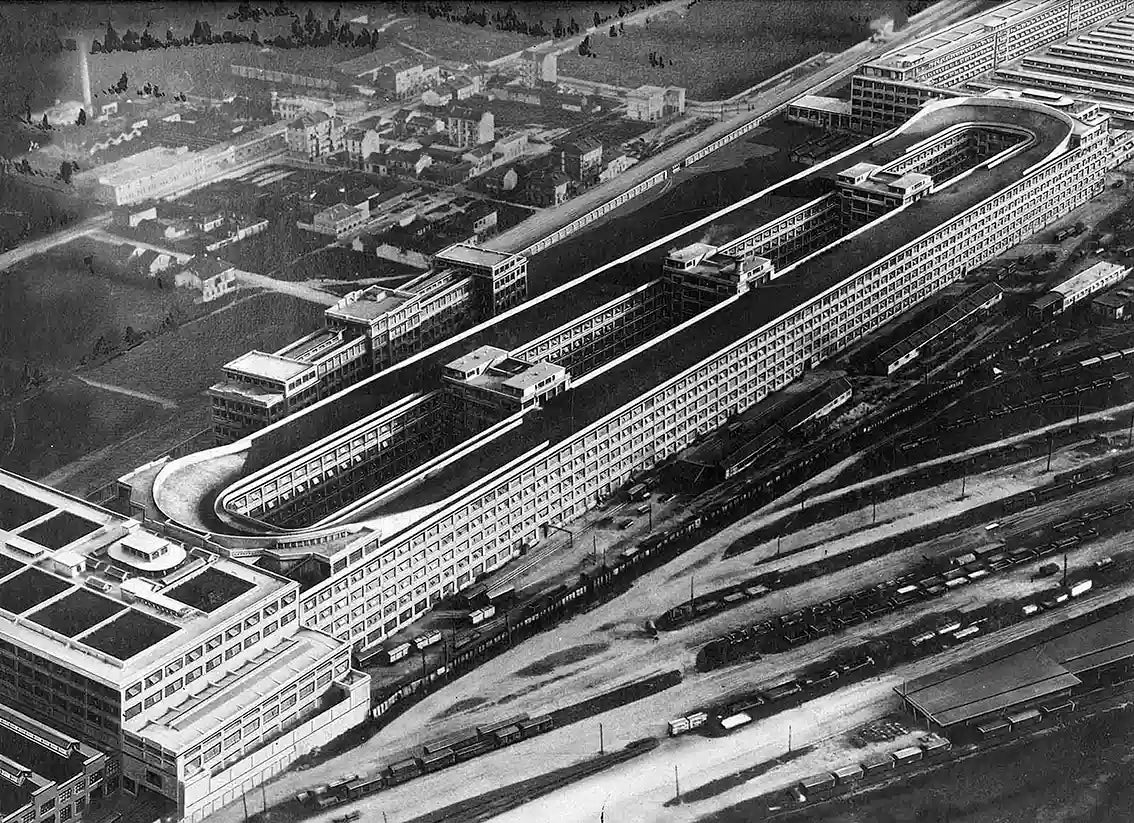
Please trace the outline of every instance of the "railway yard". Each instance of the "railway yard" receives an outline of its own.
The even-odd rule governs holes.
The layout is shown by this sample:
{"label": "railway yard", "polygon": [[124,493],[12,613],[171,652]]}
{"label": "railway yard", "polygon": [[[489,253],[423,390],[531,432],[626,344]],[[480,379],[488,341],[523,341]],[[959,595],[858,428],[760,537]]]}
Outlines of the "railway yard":
{"label": "railway yard", "polygon": [[[1134,610],[1134,554],[1128,545],[1134,491],[1134,331],[1080,308],[1036,323],[1027,305],[1070,270],[1126,254],[1096,242],[1101,231],[1126,225],[1130,187],[1115,187],[941,295],[941,310],[916,307],[869,341],[878,352],[994,278],[1004,298],[923,350],[913,364],[892,374],[877,375],[851,350],[818,380],[847,380],[853,399],[823,422],[798,429],[780,428],[782,394],[738,416],[729,428],[768,437],[761,459],[735,473],[689,472],[717,434],[640,478],[598,508],[548,534],[525,555],[429,613],[410,630],[356,655],[372,677],[374,724],[266,785],[262,797],[273,821],[332,821],[360,812],[366,820],[753,820],[928,774],[941,758],[977,758],[990,745],[974,733],[951,734],[952,744],[904,710],[900,696],[907,683],[1078,621]],[[1059,734],[1039,704],[1027,715],[1045,735]],[[1078,696],[1082,719],[1092,703],[1115,695],[1097,689]],[[1019,739],[1007,712],[992,725]],[[237,821],[241,808],[231,805],[214,816]],[[888,773],[870,781],[870,762]]]}
{"label": "railway yard", "polygon": [[[1134,387],[1129,336],[1123,326],[1099,327],[1079,313],[1039,327],[1022,321],[1020,295],[1014,305],[981,320],[974,333],[928,352],[918,374],[894,376],[883,393],[876,377],[844,371],[863,403],[831,424],[783,441],[760,468],[722,482],[697,484],[663,468],[538,546],[366,658],[377,705],[406,681],[474,655],[473,669],[404,700],[348,751],[331,749],[266,786],[273,819],[332,820],[354,810],[392,820],[588,820],[603,812],[616,820],[689,820],[788,813],[801,803],[800,781],[812,780],[813,798],[823,798],[831,773],[902,750],[932,751],[937,739],[901,710],[896,693],[910,680],[1106,608],[1128,610],[1134,559],[1126,540],[1134,479]],[[611,593],[584,584],[628,566],[637,550],[689,531],[661,560],[639,566]],[[545,630],[519,634],[540,607],[575,587],[580,601],[536,622]],[[609,755],[643,739],[652,749],[613,759]],[[653,692],[639,683],[669,677],[676,677]],[[802,476],[787,471],[803,455],[808,467]],[[731,509],[704,527],[700,514]],[[974,744],[960,741],[950,756],[963,756]],[[603,702],[620,685],[630,697]]]}

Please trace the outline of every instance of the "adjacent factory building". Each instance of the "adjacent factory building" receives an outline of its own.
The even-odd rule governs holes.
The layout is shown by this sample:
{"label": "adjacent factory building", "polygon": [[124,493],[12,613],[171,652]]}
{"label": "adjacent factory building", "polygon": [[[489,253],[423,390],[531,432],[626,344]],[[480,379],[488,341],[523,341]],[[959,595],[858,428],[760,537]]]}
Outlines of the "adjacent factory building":
{"label": "adjacent factory building", "polygon": [[[516,556],[554,527],[571,521],[627,482],[940,289],[1100,193],[1111,149],[1108,117],[1093,105],[1079,105],[1070,113],[1006,95],[938,100],[898,127],[729,208],[721,223],[752,226],[719,246],[699,244],[709,225],[678,240],[651,280],[643,267],[628,267],[578,281],[421,360],[379,373],[352,390],[231,445],[139,470],[121,481],[136,513],[189,533],[206,532],[246,554],[259,545],[258,564],[283,576],[308,575],[300,601],[300,622],[362,648],[403,628],[439,599]],[[630,287],[620,295],[610,290],[617,281]]]}
{"label": "adjacent factory building", "polygon": [[204,538],[184,543],[145,528],[142,524],[0,470],[0,744],[0,798],[7,798],[3,781],[15,782],[19,798],[35,798],[42,812],[53,794],[61,823],[110,790],[136,794],[144,789],[169,798],[184,818],[194,822],[284,769],[291,761],[364,720],[369,709],[369,676],[352,669],[349,645],[299,620],[299,582],[225,556]]}

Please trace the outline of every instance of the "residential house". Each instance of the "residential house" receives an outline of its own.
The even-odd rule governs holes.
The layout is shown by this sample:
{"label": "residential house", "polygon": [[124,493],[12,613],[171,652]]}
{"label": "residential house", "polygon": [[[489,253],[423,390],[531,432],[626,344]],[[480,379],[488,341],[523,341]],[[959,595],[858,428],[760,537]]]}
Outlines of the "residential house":
{"label": "residential house", "polygon": [[664,88],[652,85],[643,85],[627,93],[627,118],[644,121],[655,121],[667,116],[685,113],[685,88],[672,86]]}
{"label": "residential house", "polygon": [[467,162],[472,166],[473,172],[473,176],[478,176],[488,171],[493,165],[494,153],[493,147],[486,145],[482,145],[469,150],[461,155],[462,161]]}
{"label": "residential house", "polygon": [[323,234],[331,235],[337,238],[341,238],[358,230],[368,221],[370,215],[345,203],[339,203],[315,213],[311,226],[313,230]]}
{"label": "residential house", "polygon": [[463,75],[458,75],[451,77],[448,81],[448,85],[453,89],[456,101],[465,100],[480,93],[482,89],[482,82],[479,76],[468,77]]}
{"label": "residential house", "polygon": [[525,191],[528,201],[535,205],[544,206],[557,206],[568,200],[568,188],[569,178],[560,171],[552,169],[542,169],[532,173],[525,181]]}
{"label": "residential house", "polygon": [[150,249],[142,251],[134,260],[134,264],[140,273],[153,278],[169,268],[174,259],[170,254]]}
{"label": "residential house", "polygon": [[211,302],[233,291],[237,287],[235,266],[219,258],[208,256],[202,256],[191,259],[184,269],[167,269],[160,274],[162,282],[180,288],[190,288],[200,293],[200,302]]}
{"label": "residential house", "polygon": [[619,153],[605,163],[599,175],[600,182],[605,182],[616,177],[624,172],[637,162],[635,159],[624,153]]}
{"label": "residential house", "polygon": [[528,144],[528,135],[522,131],[498,139],[493,146],[493,164],[496,165],[513,162],[525,154]]}
{"label": "residential house", "polygon": [[199,230],[205,232],[210,232],[222,225],[225,220],[224,214],[220,212],[212,212],[196,218],[193,222]]}
{"label": "residential house", "polygon": [[357,168],[362,168],[366,159],[372,153],[380,151],[381,145],[380,135],[375,128],[352,127],[344,131],[344,143],[351,165]]}
{"label": "residential house", "polygon": [[557,147],[555,154],[560,171],[576,182],[588,183],[593,182],[597,178],[602,166],[602,158],[603,146],[597,139],[585,136],[561,145]]}
{"label": "residential house", "polygon": [[303,115],[290,122],[287,127],[286,140],[289,151],[306,160],[322,160],[343,150],[344,146],[344,126],[341,118],[320,112],[311,112]]}
{"label": "residential house", "polygon": [[419,149],[414,150],[394,148],[385,155],[385,166],[387,174],[398,174],[416,177],[432,164],[432,159],[428,154]]}
{"label": "residential house", "polygon": [[518,181],[518,176],[514,167],[508,166],[500,166],[490,170],[480,178],[482,186],[488,192],[496,193],[509,192],[516,188]]}
{"label": "residential house", "polygon": [[493,142],[495,136],[494,115],[490,110],[477,106],[465,104],[455,104],[447,112],[446,124],[449,143],[462,148],[466,148]]}
{"label": "residential house", "polygon": [[455,99],[455,91],[452,86],[447,83],[443,83],[435,88],[427,89],[422,93],[422,103],[427,106],[432,107],[439,107],[448,105]]}
{"label": "residential house", "polygon": [[545,45],[535,47],[525,53],[521,67],[521,79],[525,86],[532,88],[545,84],[554,84],[558,82],[557,65],[557,49],[552,45]]}
{"label": "residential house", "polygon": [[460,185],[471,179],[474,175],[474,165],[466,160],[455,164],[438,164],[430,169],[431,176],[438,181],[447,185]]}
{"label": "residential house", "polygon": [[275,91],[271,91],[271,112],[276,120],[290,121],[307,113],[320,112],[333,117],[336,113],[336,105],[333,100],[325,98],[319,98],[301,95],[295,96],[284,96]]}
{"label": "residential house", "polygon": [[478,238],[494,232],[498,224],[498,210],[496,206],[486,203],[477,203],[470,207],[466,213],[466,217],[470,221],[473,231]]}

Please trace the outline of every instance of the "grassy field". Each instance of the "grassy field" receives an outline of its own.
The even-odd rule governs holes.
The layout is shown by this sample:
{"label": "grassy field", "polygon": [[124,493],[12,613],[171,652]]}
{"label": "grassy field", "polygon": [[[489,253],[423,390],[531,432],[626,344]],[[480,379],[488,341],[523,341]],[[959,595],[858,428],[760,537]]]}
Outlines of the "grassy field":
{"label": "grassy field", "polygon": [[[731,96],[819,52],[838,52],[870,36],[869,20],[888,17],[904,24],[904,4],[893,0],[759,0],[715,0],[699,3],[687,12],[673,12],[650,19],[649,27],[627,27],[623,36],[612,39],[605,33],[590,38],[597,57],[582,57],[573,52],[559,57],[559,74],[628,87],[644,84],[685,86],[689,98],[710,100]],[[648,56],[651,51],[666,58],[665,69],[650,66]]]}
{"label": "grassy field", "polygon": [[180,402],[201,396],[205,389],[220,378],[222,364],[252,349],[272,351],[322,325],[322,308],[289,295],[272,293],[252,296],[238,301],[224,310],[185,324],[174,333],[155,338],[87,373],[93,379],[163,396]]}
{"label": "grassy field", "polygon": [[[158,402],[88,385],[73,377],[61,377],[36,394],[0,409],[0,467],[40,478],[92,452],[135,438],[144,438],[146,447],[137,463],[184,438],[207,421],[205,389],[219,378],[223,363],[251,349],[272,350],[315,329],[321,321],[320,307],[287,295],[263,294],[240,299],[218,312],[186,323],[175,331],[155,337],[100,366],[76,372],[84,378],[121,389],[151,394],[175,406],[174,410]],[[42,347],[54,339],[68,339],[62,313],[52,336],[45,334],[38,338]],[[146,436],[157,427],[163,427],[158,436]],[[106,311],[114,311],[114,303],[102,303]],[[97,306],[97,296],[92,292],[88,298]],[[113,470],[120,473],[126,469],[116,464]],[[83,487],[97,484],[90,477]],[[114,477],[103,476],[102,483]]]}
{"label": "grassy field", "polygon": [[[104,254],[110,246],[82,238],[24,261],[0,276],[0,395],[18,388],[25,365],[42,370],[49,377],[56,377],[77,367],[83,358],[92,356],[98,338],[118,339],[128,326],[139,332],[155,331],[170,312],[189,318],[201,312],[188,292],[158,289],[155,281],[132,276],[110,262]],[[85,256],[94,255],[91,267],[83,262]]]}
{"label": "grassy field", "polygon": [[[18,178],[5,175],[0,177],[0,251],[7,251],[25,242],[60,230],[96,212],[96,208],[43,187],[20,182]],[[26,151],[27,145],[21,144],[15,147],[17,151]],[[0,147],[0,156],[7,152]]]}

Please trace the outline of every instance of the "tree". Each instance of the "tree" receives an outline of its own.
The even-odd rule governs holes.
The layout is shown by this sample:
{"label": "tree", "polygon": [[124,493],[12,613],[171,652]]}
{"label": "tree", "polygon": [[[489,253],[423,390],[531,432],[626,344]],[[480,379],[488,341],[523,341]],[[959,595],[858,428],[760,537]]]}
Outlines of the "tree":
{"label": "tree", "polygon": [[78,126],[82,126],[86,125],[87,121],[87,115],[84,108],[80,108],[77,118],[76,123]]}
{"label": "tree", "polygon": [[590,40],[589,35],[586,35],[583,40],[578,47],[578,54],[581,56],[585,56],[590,53]]}
{"label": "tree", "polygon": [[614,38],[618,36],[616,28],[614,25],[611,25],[609,29],[608,36]]}
{"label": "tree", "polygon": [[104,51],[111,52],[121,49],[121,38],[109,20],[107,23],[103,44]]}
{"label": "tree", "polygon": [[624,22],[620,22],[619,25],[619,33],[624,35],[625,31]]}
{"label": "tree", "polygon": [[122,38],[122,45],[125,50],[132,51],[137,51],[139,44],[139,35],[131,29],[129,27]]}
{"label": "tree", "polygon": [[254,28],[250,34],[250,42],[256,45],[260,45],[260,39],[257,32]]}
{"label": "tree", "polygon": [[600,14],[596,10],[593,15],[593,23],[596,28],[601,25],[602,21]]}
{"label": "tree", "polygon": [[41,124],[41,129],[47,130],[51,128],[50,123],[49,125],[48,117],[46,113],[44,113]]}
{"label": "tree", "polygon": [[178,43],[177,39],[174,34],[171,27],[167,29],[165,36],[166,43],[172,45]]}
{"label": "tree", "polygon": [[560,18],[556,18],[553,30],[553,35],[556,39],[563,38],[565,31],[565,29]]}
{"label": "tree", "polygon": [[62,161],[60,168],[60,179],[66,184],[70,184],[72,180],[73,169],[71,163],[68,161]]}
{"label": "tree", "polygon": [[101,43],[97,39],[93,39],[90,50],[90,54],[97,54],[103,52],[103,48]]}

